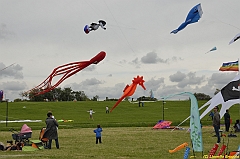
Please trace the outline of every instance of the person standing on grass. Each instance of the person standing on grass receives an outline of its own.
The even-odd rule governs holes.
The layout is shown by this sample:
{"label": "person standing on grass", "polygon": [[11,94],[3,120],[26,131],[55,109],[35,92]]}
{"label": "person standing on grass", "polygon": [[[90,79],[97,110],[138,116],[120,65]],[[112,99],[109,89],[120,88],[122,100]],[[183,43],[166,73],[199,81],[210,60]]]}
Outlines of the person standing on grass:
{"label": "person standing on grass", "polygon": [[109,109],[107,105],[106,107],[106,113],[108,114],[109,113]]}
{"label": "person standing on grass", "polygon": [[99,143],[103,143],[101,141],[101,135],[102,129],[100,125],[98,123],[97,127],[98,128],[94,130],[94,133],[96,133],[96,143],[97,145],[99,140]]}
{"label": "person standing on grass", "polygon": [[53,118],[52,117],[52,113],[50,112],[47,113],[47,118],[45,122],[46,124],[46,129],[43,136],[44,137],[49,139],[47,148],[50,149],[51,149],[52,140],[53,138],[55,140],[56,148],[59,149],[59,147],[58,134],[57,129],[58,125],[57,121]]}
{"label": "person standing on grass", "polygon": [[220,116],[218,110],[218,106],[215,106],[214,109],[213,124],[214,130],[216,134],[217,140],[217,144],[221,143],[220,142],[220,136],[219,132],[220,126]]}
{"label": "person standing on grass", "polygon": [[90,109],[90,110],[86,112],[89,112],[89,116],[90,114],[89,119],[95,120],[93,118],[93,113],[96,113],[92,111],[94,110]]}
{"label": "person standing on grass", "polygon": [[229,110],[227,109],[225,114],[224,114],[225,128],[226,132],[229,132],[230,122],[230,117]]}

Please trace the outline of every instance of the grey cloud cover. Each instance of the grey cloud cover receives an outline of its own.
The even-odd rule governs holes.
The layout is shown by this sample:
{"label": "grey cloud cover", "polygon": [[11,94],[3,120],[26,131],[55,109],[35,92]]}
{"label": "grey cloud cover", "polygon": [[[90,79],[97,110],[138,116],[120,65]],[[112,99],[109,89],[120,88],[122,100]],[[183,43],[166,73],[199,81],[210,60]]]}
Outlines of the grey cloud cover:
{"label": "grey cloud cover", "polygon": [[9,77],[13,77],[15,79],[22,79],[23,77],[23,72],[22,74],[23,67],[22,67],[18,64],[12,64],[8,66],[7,66],[0,62],[0,78]]}
{"label": "grey cloud cover", "polygon": [[[213,96],[215,90],[221,88],[234,78],[237,72],[218,72],[219,68],[223,62],[236,61],[239,56],[239,40],[228,46],[229,41],[239,32],[240,20],[235,16],[240,14],[240,0],[227,1],[223,0],[201,0],[203,15],[199,22],[189,25],[175,35],[169,33],[184,21],[189,10],[200,2],[196,0],[169,1],[161,0],[156,1],[152,0],[144,1],[133,0],[124,2],[120,0],[110,1],[99,1],[91,0],[85,1],[74,0],[70,1],[64,0],[38,0],[34,1],[28,0],[15,1],[3,0],[0,4],[0,53],[0,69],[14,63],[16,64],[0,72],[0,89],[4,91],[10,100],[20,98],[19,93],[30,89],[46,79],[55,67],[72,62],[89,60],[102,50],[108,54],[105,59],[97,65],[93,65],[77,73],[77,75],[67,79],[59,87],[71,86],[74,90],[84,91],[89,97],[97,95],[102,99],[108,98],[119,98],[127,84],[131,84],[131,80],[138,75],[144,76],[146,91],[138,88],[132,97],[147,96],[152,89],[156,98],[183,91],[204,93]],[[107,21],[106,30],[99,29],[88,34],[84,34],[83,27],[87,24],[98,21],[100,19]],[[215,52],[204,54],[214,46],[218,48]]]}

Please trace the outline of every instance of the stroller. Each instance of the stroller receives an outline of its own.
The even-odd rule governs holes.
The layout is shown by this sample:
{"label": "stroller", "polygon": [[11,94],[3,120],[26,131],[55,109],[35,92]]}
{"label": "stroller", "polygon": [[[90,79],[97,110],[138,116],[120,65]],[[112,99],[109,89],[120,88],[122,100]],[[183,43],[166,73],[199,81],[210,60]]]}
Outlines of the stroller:
{"label": "stroller", "polygon": [[49,139],[45,137],[44,138],[44,134],[46,129],[47,128],[43,127],[40,132],[39,136],[39,140],[42,141],[42,142],[44,146],[44,148],[47,148],[48,141]]}
{"label": "stroller", "polygon": [[13,132],[12,137],[14,141],[15,139],[15,144],[18,142],[20,142],[24,144],[24,145],[28,145],[29,143],[29,138],[31,138],[32,132],[31,128],[29,127],[28,127],[25,123],[22,127],[20,132],[16,131],[15,129],[11,128],[10,131]]}

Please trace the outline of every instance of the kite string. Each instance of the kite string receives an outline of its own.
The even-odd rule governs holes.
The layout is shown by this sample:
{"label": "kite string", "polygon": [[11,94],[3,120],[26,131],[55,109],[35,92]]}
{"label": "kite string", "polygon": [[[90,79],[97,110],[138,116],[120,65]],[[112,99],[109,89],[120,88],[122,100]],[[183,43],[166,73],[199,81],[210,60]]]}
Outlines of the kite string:
{"label": "kite string", "polygon": [[136,54],[134,50],[133,50],[129,42],[123,32],[121,28],[115,18],[108,6],[106,2],[105,1],[105,0],[104,1],[104,2],[111,15],[116,23],[118,28],[119,28],[121,32],[127,43],[129,47],[136,56]]}
{"label": "kite string", "polygon": [[[120,30],[128,45],[130,49],[131,49],[135,56],[136,56],[136,52],[134,51],[126,37],[123,32],[117,21],[109,8],[105,1],[105,0],[104,1],[104,2],[110,13],[117,25],[117,26]],[[147,78],[148,78],[150,83],[151,83],[151,84],[153,88],[153,83],[148,75],[148,74],[144,67],[142,67],[142,68],[146,74]]]}
{"label": "kite string", "polygon": [[216,19],[220,22],[224,24],[228,25],[239,30],[240,30],[240,28],[237,27],[231,24],[225,22],[221,20],[215,16],[210,13],[207,13]]}
{"label": "kite string", "polygon": [[15,63],[12,64],[0,70],[1,71],[2,71],[8,68],[9,67],[13,66]]}
{"label": "kite string", "polygon": [[[240,30],[240,28],[237,27],[233,25],[223,22],[221,23],[223,23],[233,27],[239,30]],[[234,10],[230,5],[227,4],[229,3],[225,4],[227,3],[224,3],[224,6],[228,6],[229,9],[230,7],[232,11],[233,10]],[[222,3],[223,3],[223,2],[222,1]],[[237,10],[235,10],[235,11],[236,11]],[[235,14],[234,15],[235,17]],[[220,21],[221,21],[221,20],[220,19]]]}

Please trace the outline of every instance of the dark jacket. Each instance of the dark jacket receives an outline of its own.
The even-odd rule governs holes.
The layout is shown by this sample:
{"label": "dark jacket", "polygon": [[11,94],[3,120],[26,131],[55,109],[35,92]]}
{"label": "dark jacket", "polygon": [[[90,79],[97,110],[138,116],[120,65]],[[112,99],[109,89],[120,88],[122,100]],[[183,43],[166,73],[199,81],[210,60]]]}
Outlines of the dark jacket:
{"label": "dark jacket", "polygon": [[46,124],[46,129],[44,134],[43,137],[50,139],[57,139],[58,137],[57,129],[58,125],[57,121],[54,119],[50,117],[48,117],[45,122]]}
{"label": "dark jacket", "polygon": [[220,116],[218,112],[215,112],[213,118],[213,126],[219,126],[220,128]]}
{"label": "dark jacket", "polygon": [[225,123],[230,123],[230,114],[226,112],[224,115],[224,119]]}

